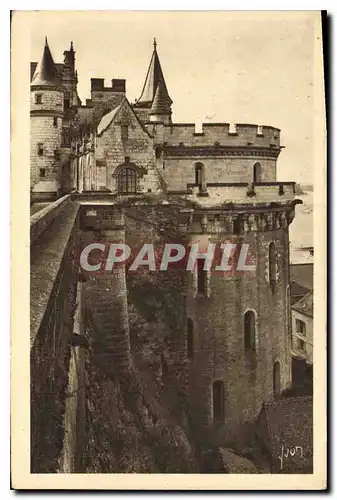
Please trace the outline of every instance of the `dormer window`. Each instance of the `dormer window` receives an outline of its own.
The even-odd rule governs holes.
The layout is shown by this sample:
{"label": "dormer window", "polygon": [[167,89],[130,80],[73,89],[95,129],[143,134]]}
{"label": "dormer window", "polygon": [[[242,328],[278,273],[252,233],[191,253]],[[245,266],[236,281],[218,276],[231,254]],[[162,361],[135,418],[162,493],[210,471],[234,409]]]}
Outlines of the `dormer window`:
{"label": "dormer window", "polygon": [[35,104],[42,104],[42,94],[35,94]]}

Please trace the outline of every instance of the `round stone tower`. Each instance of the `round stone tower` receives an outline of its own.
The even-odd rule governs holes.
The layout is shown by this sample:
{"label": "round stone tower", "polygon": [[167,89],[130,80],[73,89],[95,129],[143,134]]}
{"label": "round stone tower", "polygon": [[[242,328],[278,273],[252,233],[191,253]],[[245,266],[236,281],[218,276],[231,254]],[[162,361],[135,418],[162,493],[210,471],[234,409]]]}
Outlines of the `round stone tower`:
{"label": "round stone tower", "polygon": [[[267,202],[225,203],[220,206],[206,207],[207,198],[202,198],[205,206],[192,208],[185,226],[191,244],[197,244],[198,253],[211,252],[211,245],[215,245],[212,266],[208,269],[204,259],[197,255],[193,269],[189,274],[189,290],[187,296],[186,344],[188,361],[188,393],[193,424],[203,444],[219,444],[239,424],[253,421],[257,416],[264,401],[279,397],[283,390],[291,386],[291,350],[289,260],[289,239],[288,228],[294,216],[296,201],[290,193],[280,202],[279,186],[275,186],[274,201]],[[221,249],[222,244],[228,245]]]}
{"label": "round stone tower", "polygon": [[31,136],[31,196],[34,201],[51,200],[57,198],[61,187],[61,148],[64,102],[64,93],[58,77],[57,71],[46,39],[42,57],[34,73],[31,83],[31,99],[30,114]]}

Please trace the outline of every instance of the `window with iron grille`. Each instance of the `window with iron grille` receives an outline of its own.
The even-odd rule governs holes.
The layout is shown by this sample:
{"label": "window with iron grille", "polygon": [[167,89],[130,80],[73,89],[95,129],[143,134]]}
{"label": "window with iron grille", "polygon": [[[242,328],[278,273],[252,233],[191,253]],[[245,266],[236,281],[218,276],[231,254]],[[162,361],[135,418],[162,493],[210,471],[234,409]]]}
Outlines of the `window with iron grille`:
{"label": "window with iron grille", "polygon": [[133,168],[129,167],[123,167],[118,174],[118,192],[128,194],[137,192],[137,176],[136,172]]}

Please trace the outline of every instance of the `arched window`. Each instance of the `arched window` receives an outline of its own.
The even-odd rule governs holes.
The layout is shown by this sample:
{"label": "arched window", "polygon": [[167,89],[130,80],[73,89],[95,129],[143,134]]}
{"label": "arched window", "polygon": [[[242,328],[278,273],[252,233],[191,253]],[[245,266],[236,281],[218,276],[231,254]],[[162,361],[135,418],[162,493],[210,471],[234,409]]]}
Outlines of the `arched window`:
{"label": "arched window", "polygon": [[281,389],[280,372],[280,364],[278,361],[274,363],[273,372],[273,387],[274,397],[279,397],[281,393]]}
{"label": "arched window", "polygon": [[214,381],[212,388],[212,393],[213,413],[213,420],[219,422],[224,420],[224,384],[222,381],[216,380],[218,381]]}
{"label": "arched window", "polygon": [[195,184],[199,186],[200,188],[204,183],[204,165],[201,163],[199,162],[195,164]]}
{"label": "arched window", "polygon": [[205,295],[206,294],[207,280],[207,270],[204,270],[205,260],[206,259],[200,258],[202,259],[197,259],[197,289],[198,293]]}
{"label": "arched window", "polygon": [[130,194],[137,192],[137,175],[135,169],[131,167],[123,167],[119,172],[117,176],[117,180],[118,190],[119,193]]}
{"label": "arched window", "polygon": [[257,183],[261,182],[262,176],[261,168],[261,164],[258,162],[254,164],[253,169],[253,183]]}
{"label": "arched window", "polygon": [[192,360],[193,359],[194,349],[194,329],[193,322],[191,318],[187,318],[187,349],[188,359]]}
{"label": "arched window", "polygon": [[269,245],[269,253],[268,257],[269,261],[269,280],[272,291],[274,294],[276,287],[276,262],[277,258],[276,247],[275,242],[271,242]]}
{"label": "arched window", "polygon": [[244,338],[245,350],[255,351],[256,349],[256,328],[255,315],[254,311],[250,310],[245,313],[244,318]]}

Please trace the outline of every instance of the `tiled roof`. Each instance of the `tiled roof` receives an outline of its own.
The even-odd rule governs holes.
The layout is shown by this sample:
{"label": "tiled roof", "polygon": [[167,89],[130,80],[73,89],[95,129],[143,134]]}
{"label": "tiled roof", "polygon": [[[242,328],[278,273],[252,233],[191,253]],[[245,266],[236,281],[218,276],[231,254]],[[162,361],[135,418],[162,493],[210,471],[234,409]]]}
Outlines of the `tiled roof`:
{"label": "tiled roof", "polygon": [[302,286],[295,281],[292,281],[290,285],[290,289],[292,304],[296,302],[301,298],[307,294],[310,290],[308,290],[308,288]]}
{"label": "tiled roof", "polygon": [[308,293],[294,304],[293,303],[292,308],[296,311],[306,315],[310,317],[313,317],[313,292],[308,292]]}
{"label": "tiled roof", "polygon": [[161,80],[158,84],[156,91],[151,108],[150,113],[151,114],[166,114],[171,113],[171,100],[169,97],[162,81]]}
{"label": "tiled roof", "polygon": [[97,127],[97,134],[100,135],[110,124],[113,121],[122,105],[124,101],[122,101],[118,106],[103,116],[100,121]]}
{"label": "tiled roof", "polygon": [[294,281],[300,285],[308,290],[313,290],[313,263],[307,263],[305,264],[294,264],[290,265],[290,281],[292,282]]}
{"label": "tiled roof", "polygon": [[[62,73],[64,65],[63,63],[54,63],[60,80],[62,79]],[[30,81],[31,81],[34,75],[35,70],[38,64],[37,62],[31,62],[30,65]]]}
{"label": "tiled roof", "polygon": [[41,60],[37,65],[35,69],[34,74],[32,78],[31,85],[36,86],[46,86],[55,85],[59,84],[59,76],[51,53],[48,45],[47,38],[46,39],[44,49]]}

